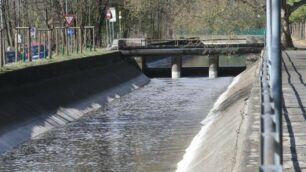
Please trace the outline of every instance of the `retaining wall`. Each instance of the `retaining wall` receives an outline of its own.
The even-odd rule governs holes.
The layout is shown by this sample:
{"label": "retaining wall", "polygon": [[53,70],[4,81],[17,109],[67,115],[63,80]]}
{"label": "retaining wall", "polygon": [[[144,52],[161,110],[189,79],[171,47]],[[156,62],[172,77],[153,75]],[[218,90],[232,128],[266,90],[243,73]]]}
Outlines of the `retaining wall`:
{"label": "retaining wall", "polygon": [[141,73],[133,62],[121,57],[120,53],[115,52],[107,54],[89,57],[27,68],[5,73],[0,75],[0,153],[10,150],[19,144],[27,140],[35,138],[40,134],[53,128],[58,127],[80,118],[101,108],[103,104],[115,98],[118,98],[123,95],[148,83],[149,79]]}

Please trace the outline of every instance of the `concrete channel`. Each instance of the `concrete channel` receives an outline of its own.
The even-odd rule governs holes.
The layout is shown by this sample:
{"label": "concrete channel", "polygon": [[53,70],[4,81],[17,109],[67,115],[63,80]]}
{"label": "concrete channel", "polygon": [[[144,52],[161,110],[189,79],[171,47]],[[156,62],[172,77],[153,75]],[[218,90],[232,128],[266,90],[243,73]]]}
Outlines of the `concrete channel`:
{"label": "concrete channel", "polygon": [[[244,171],[241,162],[245,162],[247,149],[243,142],[249,139],[248,132],[253,124],[249,125],[253,116],[247,110],[253,108],[249,98],[255,86],[258,70],[258,63],[235,78],[230,77],[216,78],[219,74],[213,73],[218,66],[212,62],[210,68],[215,79],[200,78],[188,79],[184,78],[172,80],[151,80],[150,86],[150,79],[139,70],[135,61],[122,57],[118,51],[109,54],[28,68],[6,73],[0,75],[0,115],[1,119],[0,136],[0,170],[4,171],[24,169],[30,171],[36,170],[73,171],[173,171],[183,172],[206,171]],[[180,75],[178,68],[181,64],[181,58],[176,58],[175,68],[177,79]],[[90,145],[78,139],[93,140],[94,144]],[[92,139],[92,134],[97,134],[100,138]],[[88,124],[98,128],[94,131]],[[144,95],[141,90],[151,92]],[[128,121],[126,116],[130,116],[133,120]],[[90,162],[85,161],[83,157],[88,157]],[[135,132],[140,135],[131,137]],[[180,138],[175,140],[171,135]],[[68,150],[62,149],[63,144]],[[77,145],[85,146],[78,149]],[[139,144],[144,147],[134,147]],[[211,61],[217,59],[212,56]],[[155,112],[161,116],[154,116]],[[194,80],[199,80],[197,85]],[[106,104],[116,99],[113,103]],[[104,151],[110,154],[104,155]],[[89,146],[91,150],[86,151]],[[113,128],[104,127],[105,125]]]}
{"label": "concrete channel", "polygon": [[72,121],[76,120],[89,113],[98,109],[112,97],[121,96],[148,83],[150,80],[137,69],[135,63],[121,57],[119,52],[79,59],[27,68],[5,73],[0,75],[0,119],[0,152],[4,152],[13,148],[19,144],[53,128],[59,127]]}

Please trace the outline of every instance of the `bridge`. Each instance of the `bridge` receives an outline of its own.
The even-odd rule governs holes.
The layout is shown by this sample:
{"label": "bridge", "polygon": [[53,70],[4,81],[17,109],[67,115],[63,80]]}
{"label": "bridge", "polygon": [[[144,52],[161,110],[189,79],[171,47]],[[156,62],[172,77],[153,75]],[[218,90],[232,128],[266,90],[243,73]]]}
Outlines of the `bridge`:
{"label": "bridge", "polygon": [[181,74],[182,62],[182,56],[191,55],[209,56],[209,78],[216,78],[218,74],[219,55],[233,55],[256,54],[260,54],[264,46],[264,39],[261,37],[256,37],[256,39],[253,37],[246,37],[248,38],[231,39],[227,38],[219,39],[200,39],[196,38],[192,39],[166,39],[162,40],[146,39],[125,39],[117,40],[117,45],[113,45],[114,47],[118,47],[118,49],[123,56],[133,57],[137,57],[137,61],[142,71],[146,71],[146,57],[152,57],[165,56],[172,57],[172,78],[180,78]]}

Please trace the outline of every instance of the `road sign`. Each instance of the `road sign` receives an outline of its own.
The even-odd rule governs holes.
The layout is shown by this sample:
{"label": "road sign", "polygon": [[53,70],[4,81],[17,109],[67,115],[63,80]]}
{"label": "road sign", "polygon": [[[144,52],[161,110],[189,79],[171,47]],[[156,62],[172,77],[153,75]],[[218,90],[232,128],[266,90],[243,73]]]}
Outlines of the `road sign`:
{"label": "road sign", "polygon": [[67,35],[70,37],[74,35],[75,31],[75,29],[73,28],[68,28],[67,31]]}
{"label": "road sign", "polygon": [[105,19],[110,20],[113,18],[112,12],[111,11],[109,7],[106,11],[105,18]]}
{"label": "road sign", "polygon": [[111,17],[110,22],[116,22],[117,17],[116,16],[116,9],[114,7],[110,7],[112,8],[109,8],[111,12],[112,16],[112,19]]}
{"label": "road sign", "polygon": [[17,37],[17,41],[19,44],[23,43],[23,36],[20,34],[18,34]]}
{"label": "road sign", "polygon": [[31,37],[34,38],[36,37],[36,28],[35,27],[31,27]]}
{"label": "road sign", "polygon": [[75,19],[75,15],[65,15],[65,19],[68,26],[72,26],[73,22]]}

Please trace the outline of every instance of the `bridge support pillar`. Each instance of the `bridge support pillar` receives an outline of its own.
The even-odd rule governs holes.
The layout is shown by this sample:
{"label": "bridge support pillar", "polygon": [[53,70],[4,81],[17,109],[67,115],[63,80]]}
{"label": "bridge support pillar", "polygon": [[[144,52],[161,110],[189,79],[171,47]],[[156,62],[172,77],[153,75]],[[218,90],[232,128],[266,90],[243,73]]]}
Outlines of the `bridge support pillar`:
{"label": "bridge support pillar", "polygon": [[135,60],[138,65],[139,69],[144,73],[145,73],[147,67],[146,62],[146,58],[144,57],[135,57]]}
{"label": "bridge support pillar", "polygon": [[182,57],[180,56],[173,56],[172,59],[172,65],[171,69],[172,75],[172,79],[177,79],[181,77],[182,60]]}
{"label": "bridge support pillar", "polygon": [[209,78],[214,79],[212,78],[217,78],[218,76],[219,59],[219,56],[215,55],[209,55]]}

